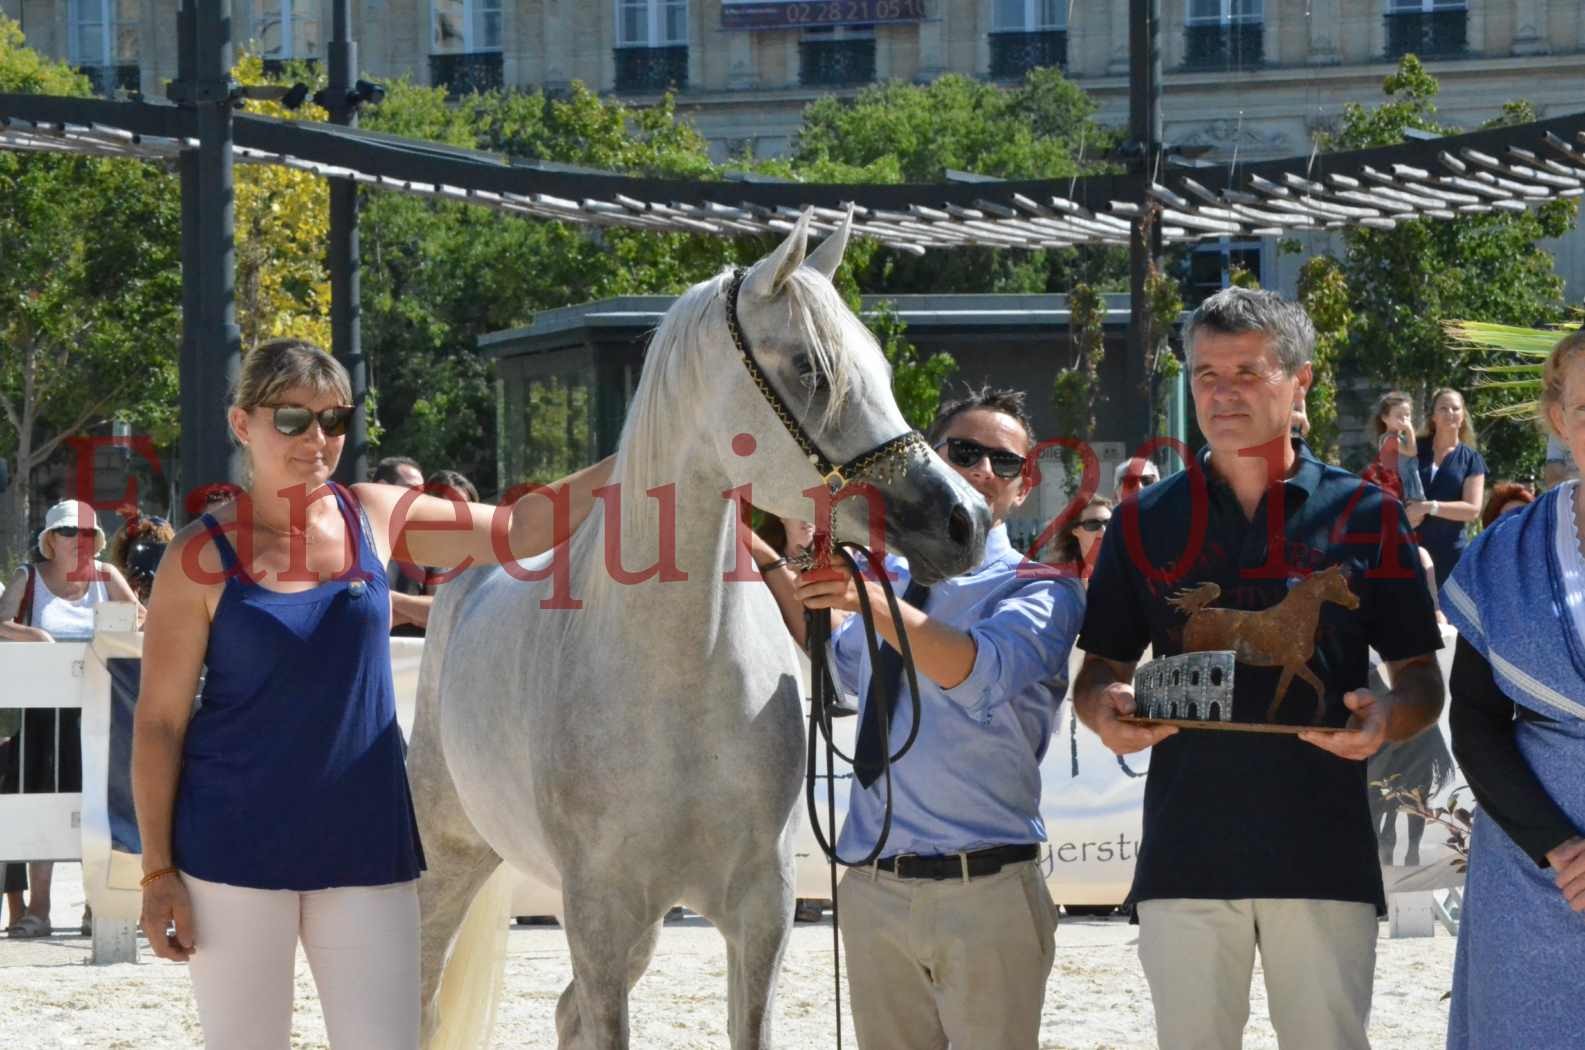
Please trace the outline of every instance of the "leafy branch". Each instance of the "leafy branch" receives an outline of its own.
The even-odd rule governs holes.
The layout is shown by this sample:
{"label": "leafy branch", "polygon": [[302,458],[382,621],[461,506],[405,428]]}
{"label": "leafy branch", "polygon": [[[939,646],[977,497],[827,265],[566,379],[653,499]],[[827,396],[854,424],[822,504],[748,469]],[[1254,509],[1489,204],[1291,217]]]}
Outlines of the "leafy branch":
{"label": "leafy branch", "polygon": [[1459,804],[1459,795],[1466,787],[1462,785],[1452,790],[1443,804],[1435,806],[1430,805],[1422,788],[1405,789],[1398,782],[1402,775],[1395,774],[1384,779],[1372,781],[1370,786],[1378,790],[1384,800],[1398,803],[1397,812],[1418,816],[1427,822],[1443,826],[1449,834],[1446,844],[1455,854],[1453,869],[1463,875],[1468,867],[1469,841],[1472,830],[1472,812]]}

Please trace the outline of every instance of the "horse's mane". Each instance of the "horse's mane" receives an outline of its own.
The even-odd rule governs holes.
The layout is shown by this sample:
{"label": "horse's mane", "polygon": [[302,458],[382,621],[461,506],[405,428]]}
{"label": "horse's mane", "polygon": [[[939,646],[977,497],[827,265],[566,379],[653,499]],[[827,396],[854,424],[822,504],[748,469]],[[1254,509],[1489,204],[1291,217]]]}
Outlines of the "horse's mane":
{"label": "horse's mane", "polygon": [[[726,291],[733,271],[726,270],[686,290],[662,318],[650,341],[640,381],[634,394],[622,432],[613,477],[621,481],[626,499],[642,498],[644,490],[674,479],[660,477],[677,436],[673,431],[677,406],[696,406],[707,384],[703,368],[711,360],[729,367],[743,368],[730,347],[725,361],[702,352],[706,339],[729,340],[725,321]],[[873,337],[847,308],[828,280],[808,267],[798,267],[784,284],[779,301],[787,304],[789,333],[796,333],[815,370],[826,378],[827,404],[817,418],[801,420],[812,432],[825,428],[843,406],[852,387],[850,353],[842,349],[857,342],[875,345]],[[794,414],[805,415],[808,405],[799,403],[796,391],[787,391]]]}

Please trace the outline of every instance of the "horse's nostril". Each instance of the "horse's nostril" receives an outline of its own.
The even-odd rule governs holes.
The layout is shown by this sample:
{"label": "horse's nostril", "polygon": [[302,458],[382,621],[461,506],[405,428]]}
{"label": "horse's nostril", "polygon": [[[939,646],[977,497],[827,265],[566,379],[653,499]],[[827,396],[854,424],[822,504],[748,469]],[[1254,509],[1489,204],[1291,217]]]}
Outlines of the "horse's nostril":
{"label": "horse's nostril", "polygon": [[949,538],[954,545],[965,547],[970,545],[974,538],[974,523],[972,515],[965,507],[960,505],[953,508],[949,516],[948,529]]}

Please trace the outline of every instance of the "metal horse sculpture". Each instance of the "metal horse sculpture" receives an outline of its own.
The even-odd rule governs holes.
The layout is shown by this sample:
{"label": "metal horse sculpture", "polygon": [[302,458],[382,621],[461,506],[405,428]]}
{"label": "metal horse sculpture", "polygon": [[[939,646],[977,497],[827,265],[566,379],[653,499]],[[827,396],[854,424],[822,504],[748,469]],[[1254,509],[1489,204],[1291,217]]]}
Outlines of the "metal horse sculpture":
{"label": "metal horse sculpture", "polygon": [[1335,565],[1304,578],[1275,606],[1258,611],[1207,608],[1222,592],[1216,583],[1205,583],[1167,599],[1170,605],[1189,615],[1183,638],[1183,651],[1233,650],[1239,664],[1283,668],[1266,720],[1273,723],[1293,678],[1298,677],[1311,686],[1317,698],[1313,724],[1321,724],[1325,710],[1324,684],[1306,666],[1314,653],[1321,604],[1330,601],[1352,610],[1359,606],[1359,600],[1350,589],[1341,566]]}
{"label": "metal horse sculpture", "polygon": [[[577,610],[542,609],[552,583],[525,583],[499,568],[475,569],[443,587],[430,619],[409,766],[429,868],[420,883],[425,1047],[477,1047],[489,1030],[502,970],[512,868],[560,890],[574,974],[555,1011],[560,1046],[604,1050],[629,1046],[628,992],[649,963],[666,910],[681,902],[709,919],[728,941],[728,1029],[735,1050],[770,1046],[771,1001],[794,910],[793,849],[804,743],[798,658],[772,598],[740,547],[738,508],[727,490],[745,490],[753,504],[783,516],[811,518],[810,490],[839,489],[863,472],[869,497],[838,501],[836,527],[841,537],[868,542],[867,502],[885,511],[886,539],[928,581],[963,572],[980,559],[990,518],[982,500],[911,432],[893,401],[885,357],[829,283],[848,240],[846,223],[806,260],[807,212],[781,246],[745,274],[726,273],[694,286],[667,312],[652,341],[614,464],[617,498],[603,502],[562,549],[527,564],[534,569],[563,556]],[[668,562],[676,568],[646,577],[631,568]]]}

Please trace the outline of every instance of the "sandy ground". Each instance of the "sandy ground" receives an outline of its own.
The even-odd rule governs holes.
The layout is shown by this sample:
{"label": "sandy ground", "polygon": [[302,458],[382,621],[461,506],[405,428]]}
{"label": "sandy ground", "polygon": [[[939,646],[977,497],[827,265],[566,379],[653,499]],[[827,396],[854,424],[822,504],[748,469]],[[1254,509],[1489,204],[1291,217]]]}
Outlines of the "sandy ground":
{"label": "sandy ground", "polygon": [[[183,967],[144,955],[145,963],[100,967],[89,966],[90,941],[73,930],[43,941],[0,940],[0,1046],[12,1050],[135,1050],[200,1046],[196,1013]],[[1136,930],[1120,920],[1066,919],[1060,928],[1041,1032],[1042,1050],[1154,1050],[1152,1012],[1136,957]],[[633,1046],[663,1050],[725,1046],[725,956],[722,939],[700,919],[683,919],[664,928],[655,961],[632,995]],[[1442,1050],[1448,1006],[1440,998],[1450,984],[1454,940],[1440,931],[1432,938],[1391,940],[1384,927],[1379,947],[1371,1038],[1378,1050]],[[571,972],[565,942],[559,928],[517,927],[510,934],[506,998],[500,1010],[495,1046],[554,1047],[554,1005]],[[833,1046],[831,933],[828,921],[796,928],[781,979],[775,1028],[779,1046],[796,1048]],[[324,1027],[306,964],[299,958],[293,1048],[326,1048]],[[55,922],[77,921],[83,902],[79,867],[64,864],[56,870]],[[1245,1048],[1275,1050],[1258,966]],[[849,1026],[843,1044],[856,1046]]]}

